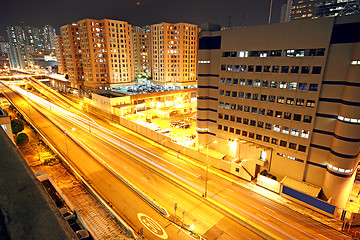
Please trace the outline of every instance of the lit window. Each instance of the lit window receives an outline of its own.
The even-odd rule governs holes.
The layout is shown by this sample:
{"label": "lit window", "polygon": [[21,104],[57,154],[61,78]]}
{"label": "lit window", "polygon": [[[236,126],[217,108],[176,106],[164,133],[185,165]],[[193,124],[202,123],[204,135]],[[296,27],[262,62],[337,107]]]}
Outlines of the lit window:
{"label": "lit window", "polygon": [[273,127],[273,131],[278,132],[280,132],[280,126],[278,125],[274,125]]}
{"label": "lit window", "polygon": [[283,89],[287,87],[287,82],[286,82],[283,81],[279,83],[279,88]]}
{"label": "lit window", "polygon": [[302,131],[300,137],[308,139],[309,137],[309,131],[303,130]]}
{"label": "lit window", "polygon": [[282,127],[282,133],[287,134],[289,134],[289,127]]}
{"label": "lit window", "polygon": [[299,130],[297,129],[291,129],[291,130],[290,134],[294,136],[298,136],[299,134]]}

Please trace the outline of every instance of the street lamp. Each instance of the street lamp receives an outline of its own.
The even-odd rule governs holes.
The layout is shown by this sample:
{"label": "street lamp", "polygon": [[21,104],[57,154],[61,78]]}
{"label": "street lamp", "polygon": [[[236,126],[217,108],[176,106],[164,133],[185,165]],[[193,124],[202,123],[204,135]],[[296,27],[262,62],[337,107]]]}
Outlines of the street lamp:
{"label": "street lamp", "polygon": [[[69,159],[69,156],[68,147],[66,137],[67,133],[66,135],[67,130],[65,128],[64,133],[65,140],[67,155]],[[74,127],[70,130],[74,131],[76,129]]]}
{"label": "street lamp", "polygon": [[203,196],[205,199],[207,196],[207,190],[208,174],[208,154],[209,156],[208,151],[209,146],[211,143],[215,143],[214,144],[218,142],[215,140],[213,141],[208,143],[204,145],[198,147],[201,149],[206,146],[207,150],[207,152],[206,157],[207,155],[206,162],[206,169],[205,184],[205,190]]}

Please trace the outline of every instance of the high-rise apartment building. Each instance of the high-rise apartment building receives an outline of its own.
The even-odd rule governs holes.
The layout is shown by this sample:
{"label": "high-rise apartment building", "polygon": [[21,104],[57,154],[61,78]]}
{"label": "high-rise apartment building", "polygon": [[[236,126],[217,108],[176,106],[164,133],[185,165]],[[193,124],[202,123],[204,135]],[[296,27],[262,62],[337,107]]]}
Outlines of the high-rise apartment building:
{"label": "high-rise apartment building", "polygon": [[288,0],[287,5],[287,11],[285,21],[307,18],[331,17],[335,17],[339,15],[344,16],[349,15],[360,14],[360,8],[358,0]]}
{"label": "high-rise apartment building", "polygon": [[[213,32],[201,32],[199,43],[198,103],[197,122],[198,145],[207,146],[223,153],[230,158],[240,160],[231,162],[221,159],[215,165],[220,166],[231,165],[231,172],[236,175],[247,174],[243,169],[245,164],[256,169],[260,162],[267,161],[267,170],[280,181],[285,176],[322,187],[323,199],[339,207],[344,207],[354,182],[359,161],[360,141],[360,36],[348,29],[360,29],[360,15],[354,15],[345,17],[311,20],[293,21],[281,24],[236,28]],[[210,144],[213,140],[217,140],[217,144]]]}
{"label": "high-rise apartment building", "polygon": [[172,23],[162,23],[151,25],[152,61],[152,75],[153,81],[159,84],[166,84],[168,83],[181,85],[196,84],[198,39],[198,34],[199,30],[197,26],[192,24],[182,23],[170,24]]}
{"label": "high-rise apartment building", "polygon": [[[82,52],[80,43],[79,28],[78,24],[74,23],[72,24],[65,25],[60,28],[61,32],[65,55],[66,73],[72,88],[75,88],[79,90],[83,89],[84,81],[84,74],[83,65]],[[61,51],[60,49],[56,51]]]}
{"label": "high-rise apartment building", "polygon": [[126,22],[122,21],[106,19],[101,20],[86,19],[78,21],[79,29],[79,33],[82,52],[82,58],[85,76],[85,88],[91,91],[98,89],[105,89],[119,87],[126,83],[134,81],[133,60],[133,49],[131,25]]}
{"label": "high-rise apartment building", "polygon": [[43,33],[42,31],[44,42],[44,49],[48,51],[54,51],[55,47],[54,38],[56,35],[56,30],[50,25],[45,25],[43,28]]}
{"label": "high-rise apartment building", "polygon": [[64,46],[63,39],[61,35],[57,35],[53,37],[53,41],[55,49],[55,53],[57,61],[58,67],[58,73],[63,74],[64,74],[67,72],[66,61],[66,56]]}
{"label": "high-rise apartment building", "polygon": [[140,77],[144,77],[147,78],[151,76],[151,39],[150,26],[145,27],[141,28],[141,27],[134,26],[132,30],[133,34],[133,47],[134,55],[133,53],[134,59],[134,74],[136,79]]}

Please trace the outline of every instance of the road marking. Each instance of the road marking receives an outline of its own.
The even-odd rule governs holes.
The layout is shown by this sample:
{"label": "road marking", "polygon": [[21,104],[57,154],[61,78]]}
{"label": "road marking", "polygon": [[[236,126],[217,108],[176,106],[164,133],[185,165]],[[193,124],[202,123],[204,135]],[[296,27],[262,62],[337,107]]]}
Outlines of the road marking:
{"label": "road marking", "polygon": [[234,192],[232,189],[226,188],[228,191],[233,192]]}
{"label": "road marking", "polygon": [[263,216],[258,213],[256,213],[256,214],[266,220],[269,220],[267,218]]}
{"label": "road marking", "polygon": [[331,239],[321,234],[318,234],[321,236],[327,239]]}
{"label": "road marking", "polygon": [[275,213],[275,211],[265,206],[263,207],[270,211],[274,213]]}
{"label": "road marking", "polygon": [[155,235],[163,239],[167,239],[168,237],[168,236],[164,229],[154,220],[148,216],[142,213],[138,213],[137,215],[140,222],[151,232]]}

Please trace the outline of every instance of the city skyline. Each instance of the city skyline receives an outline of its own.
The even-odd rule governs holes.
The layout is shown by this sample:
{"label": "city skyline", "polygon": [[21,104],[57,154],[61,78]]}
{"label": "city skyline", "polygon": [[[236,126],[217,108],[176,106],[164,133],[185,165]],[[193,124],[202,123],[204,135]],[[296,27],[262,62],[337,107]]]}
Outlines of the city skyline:
{"label": "city skyline", "polygon": [[[184,22],[198,25],[209,22],[227,26],[259,25],[268,23],[270,0],[259,0],[250,2],[229,0],[226,5],[218,1],[199,1],[195,2],[181,1],[175,3],[169,4],[162,0],[154,1],[131,1],[127,3],[123,3],[108,1],[103,1],[100,3],[93,1],[78,1],[75,3],[67,1],[57,2],[50,4],[44,1],[38,1],[36,5],[32,2],[22,1],[13,1],[5,0],[2,5],[3,13],[0,17],[0,36],[6,36],[5,27],[9,25],[32,26],[39,27],[48,24],[52,25],[58,33],[60,26],[86,18],[103,19],[103,18],[126,21],[135,26],[141,26],[165,22]],[[286,0],[273,1],[272,22],[279,22],[281,4],[286,3]]]}

